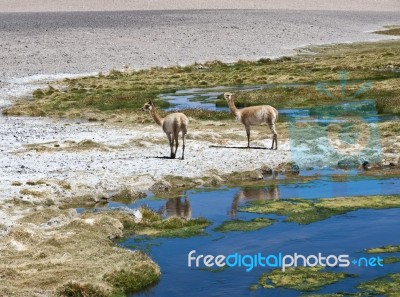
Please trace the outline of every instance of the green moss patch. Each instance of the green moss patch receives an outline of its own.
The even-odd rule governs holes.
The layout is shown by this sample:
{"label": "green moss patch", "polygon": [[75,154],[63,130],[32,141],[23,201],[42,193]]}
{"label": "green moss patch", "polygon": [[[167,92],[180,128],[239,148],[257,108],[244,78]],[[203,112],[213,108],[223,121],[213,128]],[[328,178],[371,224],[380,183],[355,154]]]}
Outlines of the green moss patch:
{"label": "green moss patch", "polygon": [[237,220],[226,221],[224,222],[219,226],[214,229],[214,231],[221,232],[240,231],[244,232],[248,231],[252,231],[261,229],[271,225],[274,223],[274,220],[266,218],[256,218],[249,221]]}
{"label": "green moss patch", "polygon": [[359,291],[352,293],[345,292],[341,292],[326,294],[317,294],[307,295],[307,297],[355,297],[378,296],[395,297],[399,296],[400,288],[400,273],[396,273],[392,274],[389,274],[383,277],[378,278],[373,280],[363,282],[358,285],[357,288]]}
{"label": "green moss patch", "polygon": [[90,284],[86,284],[76,283],[71,282],[69,283],[64,285],[60,288],[57,291],[57,295],[61,297],[107,297],[110,295],[102,289],[98,287],[96,287]]}
{"label": "green moss patch", "polygon": [[386,26],[386,29],[374,32],[374,33],[378,34],[391,35],[400,35],[400,26],[396,25],[398,26]]}
{"label": "green moss patch", "polygon": [[160,276],[152,270],[144,268],[141,270],[136,270],[122,269],[111,273],[104,276],[104,279],[113,286],[117,290],[114,290],[114,295],[118,294],[118,293],[124,296],[128,293],[135,292],[140,290],[144,288],[150,284],[153,284],[157,282]]}
{"label": "green moss patch", "polygon": [[304,296],[311,297],[366,297],[366,295],[358,292],[359,293],[351,293],[341,292],[336,292],[338,293],[319,294],[312,294],[306,295]]}
{"label": "green moss patch", "polygon": [[383,264],[391,264],[400,262],[400,257],[388,257],[384,259],[383,260]]}
{"label": "green moss patch", "polygon": [[275,214],[287,216],[285,221],[290,222],[296,222],[300,224],[308,224],[326,219],[336,215],[340,215],[352,211],[360,209],[375,209],[396,208],[400,207],[400,195],[393,195],[391,196],[371,196],[349,197],[344,197],[324,199],[315,199],[311,200],[299,199],[291,199],[275,201],[261,201],[250,202],[248,206],[240,208],[241,211],[268,214]]}
{"label": "green moss patch", "polygon": [[367,249],[367,253],[389,253],[400,252],[400,245],[387,245],[385,246],[384,246],[376,248],[371,248]]}
{"label": "green moss patch", "polygon": [[257,284],[252,286],[251,289],[264,288],[268,289],[277,288],[283,288],[304,291],[316,291],[327,285],[335,283],[347,277],[355,277],[355,275],[341,272],[333,272],[325,270],[323,267],[293,267],[285,270],[285,273],[280,269],[275,269],[270,272],[262,274]]}
{"label": "green moss patch", "polygon": [[136,234],[141,235],[145,235],[151,237],[175,237],[186,238],[201,235],[205,235],[204,229],[211,224],[207,219],[203,218],[188,219],[179,217],[170,217],[166,219],[162,219],[160,215],[146,208],[140,208],[143,217],[141,222],[130,226],[132,231]]}
{"label": "green moss patch", "polygon": [[110,199],[113,201],[126,204],[128,205],[139,199],[145,198],[147,196],[146,193],[142,192],[134,191],[128,188],[126,188],[117,192],[110,196]]}
{"label": "green moss patch", "polygon": [[356,288],[358,288],[365,292],[367,296],[373,295],[380,295],[388,297],[395,297],[399,296],[400,288],[400,273],[395,273],[393,274],[389,274],[383,277],[375,279],[370,281],[363,282]]}

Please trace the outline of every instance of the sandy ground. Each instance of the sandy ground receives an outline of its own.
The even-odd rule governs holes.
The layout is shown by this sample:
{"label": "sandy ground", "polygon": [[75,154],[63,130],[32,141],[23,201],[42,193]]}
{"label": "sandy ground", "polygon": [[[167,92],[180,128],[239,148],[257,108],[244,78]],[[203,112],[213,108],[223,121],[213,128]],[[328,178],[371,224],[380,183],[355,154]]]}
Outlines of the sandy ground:
{"label": "sandy ground", "polygon": [[[363,12],[259,10],[217,11],[181,11],[81,12],[37,13],[2,13],[0,19],[0,59],[2,67],[0,71],[0,106],[10,105],[12,98],[26,94],[47,81],[76,74],[91,73],[129,66],[133,68],[144,68],[152,66],[180,65],[217,59],[225,61],[235,61],[239,59],[254,59],[294,54],[294,49],[306,45],[383,39],[392,37],[371,34],[367,32],[398,22],[400,12]],[[0,180],[0,200],[14,198],[31,201],[42,195],[56,197],[92,193],[101,196],[128,187],[137,190],[146,190],[158,179],[168,174],[195,177],[211,174],[256,169],[263,165],[272,166],[290,160],[289,144],[281,141],[279,151],[209,149],[210,142],[196,139],[196,131],[191,131],[187,146],[186,160],[169,160],[154,158],[167,155],[168,149],[166,138],[158,127],[153,125],[124,128],[94,123],[78,123],[60,120],[4,117],[0,115],[0,167],[2,172]],[[9,227],[19,216],[10,217],[8,212],[0,209],[0,222]],[[90,140],[97,143],[98,147],[82,148],[80,141]],[[243,126],[235,125],[230,132],[244,136]],[[243,139],[227,141],[226,145],[243,145]],[[27,181],[47,180],[44,184],[29,186]],[[59,185],[62,180],[72,185],[68,190]],[[270,139],[257,142],[263,146],[270,146]],[[204,137],[213,137],[210,131],[202,131]],[[1,1],[0,10],[7,11],[4,7],[6,1]],[[389,10],[390,6],[381,5],[382,10]],[[214,134],[216,142],[220,136]]]}
{"label": "sandy ground", "polygon": [[356,11],[400,11],[400,3],[396,0],[338,0],[334,1],[326,0],[280,0],[276,1],[250,0],[200,0],[196,1],[178,0],[97,0],[37,0],[33,1],[27,0],[16,0],[12,1],[6,0],[0,0],[0,11],[10,12],[43,11],[82,11],[125,10],[158,10],[217,9],[290,9],[313,10],[333,10]]}

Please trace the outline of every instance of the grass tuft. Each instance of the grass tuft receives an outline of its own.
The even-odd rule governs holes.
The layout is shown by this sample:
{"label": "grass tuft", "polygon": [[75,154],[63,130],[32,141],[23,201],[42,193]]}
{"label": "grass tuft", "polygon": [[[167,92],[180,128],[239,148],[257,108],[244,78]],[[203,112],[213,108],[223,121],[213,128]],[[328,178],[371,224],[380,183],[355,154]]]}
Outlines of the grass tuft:
{"label": "grass tuft", "polygon": [[366,296],[374,296],[378,295],[380,296],[395,297],[399,296],[400,288],[400,273],[392,273],[394,274],[389,274],[383,277],[361,283],[358,288],[364,291]]}
{"label": "grass tuft", "polygon": [[118,294],[122,294],[125,296],[126,294],[136,292],[148,286],[157,282],[159,278],[159,276],[154,270],[143,267],[140,269],[132,270],[122,269],[111,273],[104,276],[105,281],[111,284],[115,289],[114,295]]}
{"label": "grass tuft", "polygon": [[367,249],[367,253],[389,253],[400,252],[400,245],[387,245],[385,246],[384,246],[376,248],[371,248]]}
{"label": "grass tuft", "polygon": [[57,295],[61,297],[108,297],[109,295],[103,290],[90,284],[83,284],[71,282],[66,284],[57,290]]}
{"label": "grass tuft", "polygon": [[270,272],[262,274],[257,284],[250,289],[264,288],[268,289],[281,287],[283,288],[296,290],[305,292],[318,290],[327,285],[335,283],[347,277],[355,277],[355,275],[341,272],[335,273],[336,272],[327,271],[322,267],[293,267],[285,270],[284,272],[280,269],[275,269]]}
{"label": "grass tuft", "polygon": [[157,213],[147,208],[143,207],[139,209],[142,215],[142,220],[138,223],[131,226],[131,231],[139,235],[143,235],[151,237],[173,237],[186,238],[199,235],[205,235],[204,229],[211,224],[207,219],[203,218],[188,219],[179,217],[171,217],[164,219]]}
{"label": "grass tuft", "polygon": [[249,221],[238,220],[226,221],[224,222],[219,226],[214,229],[214,231],[221,232],[240,231],[245,232],[258,230],[269,226],[273,224],[274,220],[266,218],[256,218]]}

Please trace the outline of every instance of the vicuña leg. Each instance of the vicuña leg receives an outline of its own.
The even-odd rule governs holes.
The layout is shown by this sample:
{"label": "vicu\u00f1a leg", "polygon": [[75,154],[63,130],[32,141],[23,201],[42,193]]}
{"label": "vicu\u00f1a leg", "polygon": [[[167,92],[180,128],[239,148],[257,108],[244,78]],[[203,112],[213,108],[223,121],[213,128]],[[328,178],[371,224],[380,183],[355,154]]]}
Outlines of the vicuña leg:
{"label": "vicu\u00f1a leg", "polygon": [[175,141],[175,149],[173,158],[175,158],[179,144],[179,132],[175,132],[173,136]]}
{"label": "vicu\u00f1a leg", "polygon": [[277,139],[278,133],[277,135],[275,124],[273,123],[269,123],[269,127],[273,134],[272,144],[271,149],[274,149],[274,143],[275,145],[275,149],[277,149]]}
{"label": "vicu\u00f1a leg", "polygon": [[250,148],[250,126],[248,125],[245,126],[247,137],[248,143],[247,148]]}
{"label": "vicu\u00f1a leg", "polygon": [[173,158],[171,159],[175,158],[173,147],[174,143],[174,139],[172,133],[167,133],[168,141],[169,139],[170,149],[170,158]]}
{"label": "vicu\u00f1a leg", "polygon": [[183,143],[182,148],[182,160],[184,160],[185,143],[185,139],[186,131],[183,130],[182,133],[182,139]]}

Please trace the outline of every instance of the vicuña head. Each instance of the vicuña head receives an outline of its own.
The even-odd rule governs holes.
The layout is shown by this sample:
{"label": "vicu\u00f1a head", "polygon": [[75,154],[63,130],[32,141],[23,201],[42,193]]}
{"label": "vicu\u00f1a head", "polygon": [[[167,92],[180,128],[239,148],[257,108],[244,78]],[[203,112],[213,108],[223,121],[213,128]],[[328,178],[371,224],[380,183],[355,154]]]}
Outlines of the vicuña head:
{"label": "vicu\u00f1a head", "polygon": [[275,144],[275,149],[277,149],[277,134],[276,130],[275,125],[278,119],[278,111],[273,107],[269,105],[252,106],[240,109],[237,109],[234,102],[234,93],[224,92],[224,98],[227,102],[231,112],[245,127],[248,141],[247,147],[250,148],[250,125],[258,125],[266,122],[273,133],[273,137],[271,149],[273,149]]}
{"label": "vicu\u00f1a head", "polygon": [[[153,101],[150,99],[143,105],[142,110],[145,111],[149,111],[151,115],[157,124],[160,125],[167,136],[169,141],[171,151],[170,158],[174,160],[179,144],[178,140],[179,136],[179,133],[182,132],[182,138],[183,142],[182,149],[182,159],[184,159],[185,141],[185,136],[187,133],[187,129],[189,122],[188,118],[182,113],[175,113],[169,114],[163,118],[159,115]],[[173,149],[174,143],[175,145],[175,149]]]}
{"label": "vicu\u00f1a head", "polygon": [[224,99],[228,102],[233,100],[234,93],[233,95],[233,93],[225,92],[224,95]]}
{"label": "vicu\u00f1a head", "polygon": [[147,103],[146,102],[142,108],[143,111],[150,111],[155,108],[154,104],[150,98]]}

